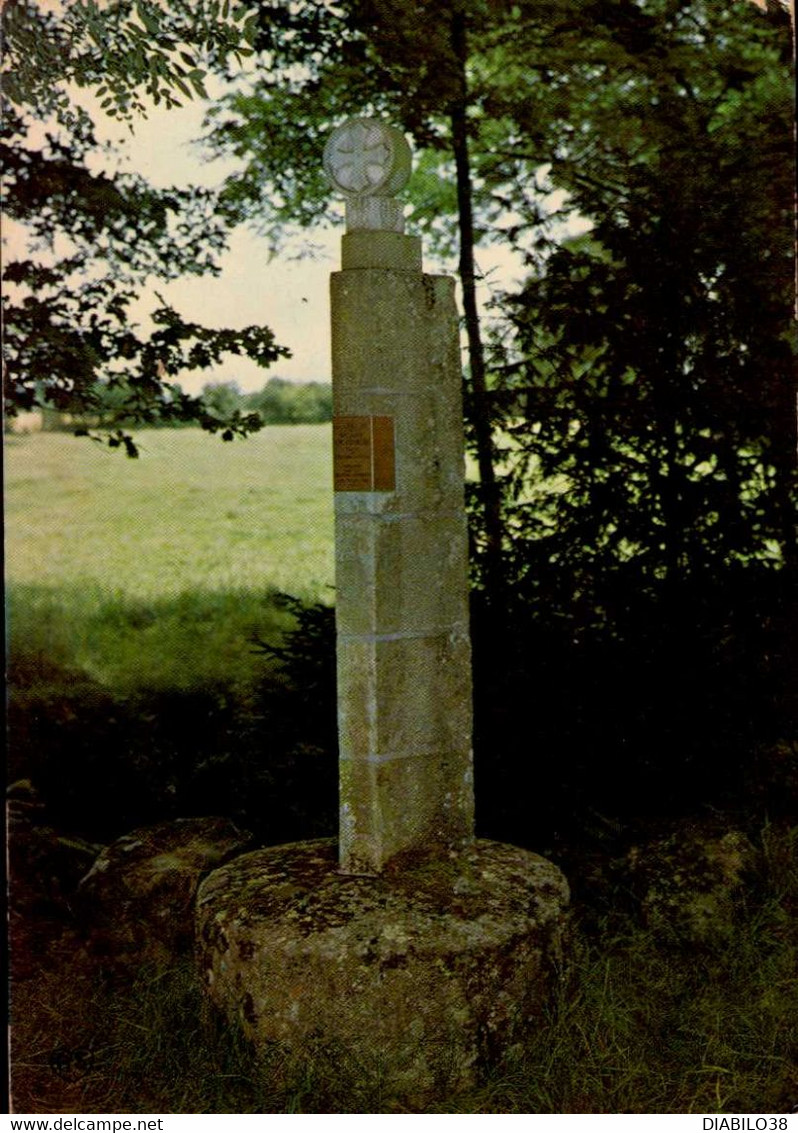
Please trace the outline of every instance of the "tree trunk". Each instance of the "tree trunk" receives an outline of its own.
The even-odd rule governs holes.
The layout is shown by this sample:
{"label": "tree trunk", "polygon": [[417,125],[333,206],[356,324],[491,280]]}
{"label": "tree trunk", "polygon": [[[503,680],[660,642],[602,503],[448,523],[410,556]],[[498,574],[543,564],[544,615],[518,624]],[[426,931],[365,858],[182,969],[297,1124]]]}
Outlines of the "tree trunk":
{"label": "tree trunk", "polygon": [[459,253],[459,269],[468,346],[471,392],[471,409],[481,489],[481,500],[486,543],[485,552],[485,573],[486,597],[492,606],[500,606],[504,583],[501,507],[500,492],[496,477],[490,406],[487,388],[484,352],[477,305],[474,251],[473,194],[467,131],[467,114],[468,96],[466,66],[468,48],[465,13],[457,9],[452,15],[452,43],[458,66],[458,91],[450,110],[453,151],[455,160],[458,209]]}

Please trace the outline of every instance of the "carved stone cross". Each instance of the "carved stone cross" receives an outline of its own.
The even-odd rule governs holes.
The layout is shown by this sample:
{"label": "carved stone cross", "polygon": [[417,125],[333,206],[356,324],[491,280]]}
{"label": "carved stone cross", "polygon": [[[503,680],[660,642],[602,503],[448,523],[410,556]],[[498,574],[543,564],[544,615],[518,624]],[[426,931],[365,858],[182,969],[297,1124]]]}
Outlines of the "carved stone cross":
{"label": "carved stone cross", "polygon": [[340,132],[334,140],[330,150],[329,163],[337,184],[348,192],[377,191],[390,171],[391,149],[383,137],[383,130],[362,121],[356,121]]}
{"label": "carved stone cross", "polygon": [[407,183],[411,171],[412,157],[409,145],[401,131],[386,123],[368,118],[355,118],[346,122],[332,133],[325,148],[323,161],[325,170],[331,182],[346,200],[347,230],[384,230],[402,232],[404,227],[401,203],[392,199]]}

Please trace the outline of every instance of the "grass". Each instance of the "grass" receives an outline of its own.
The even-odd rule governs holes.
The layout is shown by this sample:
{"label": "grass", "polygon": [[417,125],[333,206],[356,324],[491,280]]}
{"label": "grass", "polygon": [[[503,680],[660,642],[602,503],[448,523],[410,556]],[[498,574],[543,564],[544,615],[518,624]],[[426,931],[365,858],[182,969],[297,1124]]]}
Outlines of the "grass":
{"label": "grass", "polygon": [[[252,634],[271,641],[291,620],[274,596],[279,591],[331,601],[333,573],[329,426],[271,427],[245,442],[227,445],[194,431],[142,431],[139,462],[60,433],[6,439],[6,566],[14,710],[29,729],[30,752],[67,817],[79,801],[90,817],[114,800],[119,823],[134,789],[152,788],[155,812],[176,782],[186,797],[228,806],[219,785],[233,783],[278,840],[294,837],[286,801],[292,791],[306,803],[320,772],[305,750],[312,706],[300,699],[248,701],[268,662],[252,651]],[[759,835],[759,869],[732,937],[699,953],[668,946],[640,925],[623,892],[577,904],[577,929],[570,965],[541,1025],[509,1062],[468,1093],[441,1099],[435,1113],[786,1112],[798,1099],[797,831],[767,826]],[[123,980],[102,978],[64,910],[57,917],[30,916],[14,954],[25,962],[13,990],[14,1095],[17,1112],[390,1112],[400,1109],[374,1081],[319,1049],[293,1056],[274,1048],[257,1060],[237,1035],[208,1015],[190,960]],[[295,762],[300,740],[306,763]]]}
{"label": "grass", "polygon": [[122,592],[108,591],[95,583],[81,587],[47,587],[20,584],[9,588],[7,608],[11,631],[10,654],[13,682],[19,692],[42,685],[55,666],[66,674],[78,672],[123,696],[140,689],[187,689],[210,686],[222,679],[228,688],[243,692],[264,666],[254,658],[251,639],[255,633],[266,639],[277,639],[291,621],[275,600],[274,592],[243,589],[221,592],[194,590],[159,599],[130,598]]}
{"label": "grass", "polygon": [[[640,926],[634,912],[614,912],[611,923],[598,924],[588,908],[577,906],[573,951],[556,995],[527,1044],[470,1091],[443,1098],[425,1113],[785,1113],[798,1097],[798,986],[794,978],[798,957],[796,934],[798,829],[766,827],[758,836],[759,872],[731,939],[702,952],[669,948]],[[141,971],[131,983],[101,983],[73,945],[47,950],[55,964],[45,976],[27,980],[16,993],[12,1039],[24,1056],[15,1059],[14,1088],[17,1112],[283,1112],[402,1112],[402,1104],[384,1094],[380,1083],[321,1048],[294,1055],[274,1046],[257,1057],[240,1037],[208,1013],[189,960],[164,971]],[[59,963],[71,974],[66,984]]]}
{"label": "grass", "polygon": [[142,455],[136,462],[85,439],[63,434],[42,434],[6,439],[7,576],[9,581],[54,586],[93,584],[137,598],[159,598],[195,589],[207,590],[299,588],[306,594],[320,593],[333,583],[330,427],[322,426],[269,427],[245,441],[225,444],[196,430],[143,430],[139,434]]}
{"label": "grass", "polygon": [[[289,840],[328,822],[334,813],[334,752],[322,752],[312,724],[326,706],[300,703],[276,660],[256,647],[255,640],[275,645],[298,623],[279,594],[289,592],[306,605],[332,598],[333,566],[330,428],[324,425],[271,427],[243,442],[223,443],[196,430],[144,430],[138,436],[143,456],[133,461],[88,440],[63,434],[36,434],[6,439],[9,772],[13,780],[32,780],[53,822],[95,841],[109,840],[138,825],[183,814],[227,813],[249,826]],[[299,791],[299,756],[304,776],[314,769],[312,786]]]}
{"label": "grass", "polygon": [[142,454],[137,462],[86,440],[61,433],[6,438],[6,574],[11,663],[35,668],[38,657],[79,669],[105,685],[122,690],[147,685],[204,683],[214,670],[239,683],[250,678],[255,664],[248,643],[253,631],[265,636],[288,621],[271,601],[276,590],[330,602],[334,583],[330,437],[329,426],[268,427],[246,441],[225,444],[196,430],[143,430],[139,435]]}

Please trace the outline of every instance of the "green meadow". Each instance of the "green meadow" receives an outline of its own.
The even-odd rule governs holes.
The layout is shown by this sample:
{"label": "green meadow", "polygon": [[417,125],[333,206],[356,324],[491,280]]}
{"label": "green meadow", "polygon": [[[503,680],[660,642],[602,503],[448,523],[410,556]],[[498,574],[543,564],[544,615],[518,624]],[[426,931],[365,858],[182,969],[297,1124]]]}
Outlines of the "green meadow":
{"label": "green meadow", "polygon": [[332,602],[334,581],[330,425],[271,426],[245,440],[225,443],[198,430],[141,430],[136,433],[142,455],[136,461],[91,440],[60,433],[41,433],[5,438],[6,576],[12,672],[23,682],[55,665],[76,669],[105,685],[119,689],[162,686],[191,687],[219,674],[233,684],[247,681],[253,672],[252,634],[267,636],[287,624],[287,615],[271,602],[275,592],[286,592],[304,600]]}

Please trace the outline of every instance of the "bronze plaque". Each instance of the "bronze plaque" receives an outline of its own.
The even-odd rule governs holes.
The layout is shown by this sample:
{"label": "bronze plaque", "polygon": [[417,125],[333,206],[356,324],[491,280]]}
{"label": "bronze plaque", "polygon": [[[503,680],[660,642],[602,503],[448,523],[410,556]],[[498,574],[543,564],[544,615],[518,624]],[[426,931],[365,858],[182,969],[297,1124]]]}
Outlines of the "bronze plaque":
{"label": "bronze plaque", "polygon": [[373,491],[395,491],[395,460],[394,437],[394,423],[391,417],[371,417],[372,427],[372,463]]}
{"label": "bronze plaque", "polygon": [[393,419],[389,417],[349,416],[333,417],[333,471],[335,491],[395,491],[395,460]]}

